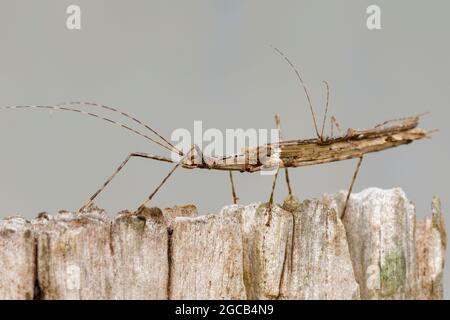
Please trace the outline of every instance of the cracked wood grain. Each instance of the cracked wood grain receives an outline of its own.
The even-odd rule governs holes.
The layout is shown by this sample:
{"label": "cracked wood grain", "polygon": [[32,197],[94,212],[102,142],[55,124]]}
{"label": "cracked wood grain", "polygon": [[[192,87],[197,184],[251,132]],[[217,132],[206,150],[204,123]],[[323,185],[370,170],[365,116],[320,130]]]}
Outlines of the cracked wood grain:
{"label": "cracked wood grain", "polygon": [[164,209],[150,208],[137,213],[122,212],[111,220],[103,210],[92,206],[81,213],[61,212],[55,215],[43,214],[30,222],[18,216],[0,220],[0,299],[442,299],[446,241],[444,217],[438,198],[433,199],[431,216],[417,220],[415,209],[402,190],[397,188],[388,190],[370,188],[351,195],[345,219],[340,219],[346,196],[344,191],[319,199],[301,201],[290,195],[281,206],[273,206],[271,223],[267,226],[268,210],[267,204],[228,205],[217,214],[199,216],[196,208],[191,205]]}

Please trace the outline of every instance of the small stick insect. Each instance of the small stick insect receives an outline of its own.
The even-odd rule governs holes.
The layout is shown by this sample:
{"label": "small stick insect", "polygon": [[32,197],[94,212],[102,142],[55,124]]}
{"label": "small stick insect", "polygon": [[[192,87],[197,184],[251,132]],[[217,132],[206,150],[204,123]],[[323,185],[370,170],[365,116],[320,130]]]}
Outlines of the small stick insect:
{"label": "small stick insect", "polygon": [[[279,133],[278,142],[266,144],[251,148],[245,148],[241,154],[231,155],[223,157],[214,157],[205,155],[195,143],[186,153],[176,147],[151,127],[140,120],[116,108],[89,102],[71,102],[50,106],[18,106],[4,107],[0,109],[39,109],[72,112],[94,117],[115,125],[146,139],[171,152],[179,155],[182,159],[175,162],[172,158],[140,152],[131,152],[113,173],[77,212],[82,212],[92,204],[97,197],[110,183],[132,158],[141,158],[165,162],[174,164],[173,168],[134,212],[140,212],[153,198],[179,166],[188,169],[202,169],[228,171],[230,180],[233,203],[237,203],[238,199],[233,179],[233,171],[253,173],[265,170],[275,170],[269,202],[269,218],[267,224],[270,224],[271,214],[276,184],[280,169],[284,169],[289,194],[292,194],[289,176],[288,168],[293,168],[351,159],[358,159],[356,167],[348,190],[341,218],[345,215],[350,195],[358,174],[363,158],[365,154],[384,150],[413,142],[413,141],[431,137],[431,133],[417,127],[421,115],[386,121],[369,129],[348,129],[346,133],[337,137],[333,137],[333,125],[340,131],[338,123],[334,117],[330,117],[331,137],[325,137],[324,132],[328,110],[330,93],[329,84],[324,81],[326,92],[326,104],[320,132],[311,98],[301,75],[289,58],[277,48],[273,48],[289,65],[294,72],[305,94],[312,118],[316,137],[311,139],[282,140],[279,115],[275,115],[275,123]],[[89,111],[85,111],[80,107],[88,107],[104,109],[116,113],[140,126],[139,130]]]}

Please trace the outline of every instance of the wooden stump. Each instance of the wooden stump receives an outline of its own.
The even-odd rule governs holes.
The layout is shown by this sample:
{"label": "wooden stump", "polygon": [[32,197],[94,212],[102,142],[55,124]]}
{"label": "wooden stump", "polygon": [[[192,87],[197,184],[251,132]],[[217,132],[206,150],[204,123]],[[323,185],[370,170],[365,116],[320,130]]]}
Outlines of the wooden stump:
{"label": "wooden stump", "polygon": [[[433,297],[443,299],[442,290],[438,289],[434,291],[430,282],[441,283],[444,263],[446,237],[442,214],[440,210],[431,217],[416,223],[415,208],[401,189],[397,188],[386,190],[375,188],[369,188],[357,194],[351,195],[344,222],[355,275],[361,291],[361,299],[420,299]],[[342,192],[331,196],[325,196],[324,200],[329,206],[333,207],[341,213],[345,202],[346,193]]]}
{"label": "wooden stump", "polygon": [[302,202],[290,195],[281,206],[273,205],[271,212],[266,204],[236,205],[225,206],[219,214],[198,216],[196,208],[190,205],[163,209],[147,208],[137,213],[122,212],[111,220],[102,209],[91,207],[81,213],[62,212],[56,215],[41,214],[31,222],[18,217],[0,220],[0,299],[443,299],[443,275],[446,245],[446,234],[443,215],[438,198],[432,199],[432,216],[416,221],[415,207],[400,189],[385,190],[371,188],[351,196],[344,220],[340,220],[346,196],[345,192],[325,196],[319,200],[306,200]]}
{"label": "wooden stump", "polygon": [[246,295],[243,280],[243,255],[242,236],[240,224],[240,216],[232,213],[224,212],[217,215],[207,215],[194,218],[182,217],[175,218],[171,238],[169,255],[171,263],[170,274],[170,290],[169,298],[174,299],[245,299]]}
{"label": "wooden stump", "polygon": [[420,299],[443,299],[443,279],[445,255],[447,240],[443,214],[441,210],[440,200],[434,196],[432,203],[432,215],[422,220],[417,222],[416,229],[416,247],[418,267],[417,290],[417,294],[415,298]]}
{"label": "wooden stump", "polygon": [[306,201],[296,205],[297,200],[292,198],[285,202],[285,207],[291,208],[294,217],[293,236],[292,268],[286,298],[291,299],[360,299],[359,287],[354,274],[351,257],[348,246],[345,229],[335,210],[328,207],[318,200]]}
{"label": "wooden stump", "polygon": [[20,299],[32,300],[34,295],[35,275],[35,243],[32,231],[31,223],[20,217],[12,217],[0,221],[0,299],[9,299],[13,300]]}
{"label": "wooden stump", "polygon": [[41,217],[34,223],[37,240],[37,269],[39,289],[38,299],[112,299],[113,279],[113,263],[110,228],[110,224],[108,218],[104,212],[96,208],[90,208],[89,212],[80,214],[64,212],[54,216],[45,215]]}
{"label": "wooden stump", "polygon": [[112,254],[114,266],[113,299],[168,299],[169,267],[168,251],[169,249],[169,238],[166,221],[161,210],[157,208],[150,208],[138,214],[132,214],[128,212],[121,213],[114,221],[111,228]]}

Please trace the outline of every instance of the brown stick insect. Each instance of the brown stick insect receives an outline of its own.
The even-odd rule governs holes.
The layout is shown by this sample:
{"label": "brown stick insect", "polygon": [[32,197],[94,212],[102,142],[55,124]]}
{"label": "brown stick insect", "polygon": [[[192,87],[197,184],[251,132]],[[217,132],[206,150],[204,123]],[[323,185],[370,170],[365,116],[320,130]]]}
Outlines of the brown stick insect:
{"label": "brown stick insect", "polygon": [[[280,169],[284,169],[289,194],[292,193],[289,177],[288,168],[293,168],[321,164],[350,159],[357,159],[357,164],[350,184],[342,214],[344,216],[352,189],[358,174],[364,155],[372,152],[376,152],[410,143],[416,140],[430,137],[431,132],[418,128],[420,115],[405,118],[386,121],[369,129],[348,129],[346,133],[337,137],[333,137],[333,125],[339,130],[339,126],[334,117],[330,117],[331,136],[325,138],[324,131],[327,118],[330,92],[328,83],[324,81],[327,93],[325,111],[320,131],[309,93],[299,72],[290,60],[278,48],[273,49],[286,61],[294,72],[305,94],[313,121],[316,137],[311,139],[300,139],[283,141],[279,130],[279,142],[266,144],[251,148],[246,148],[242,153],[223,157],[215,157],[204,155],[202,150],[196,145],[192,145],[186,153],[180,150],[151,127],[140,120],[118,109],[109,106],[86,102],[72,102],[49,106],[40,105],[32,106],[16,106],[4,107],[0,109],[37,109],[65,111],[87,115],[118,126],[150,141],[171,152],[176,152],[182,159],[176,162],[172,158],[139,152],[130,153],[113,173],[77,212],[81,212],[91,205],[96,198],[109,184],[131,159],[136,157],[176,164],[155,189],[134,212],[139,212],[149,203],[177,168],[219,170],[229,172],[233,200],[236,204],[238,200],[233,179],[233,171],[253,173],[275,168],[271,192],[269,200],[269,208],[272,208],[275,188]],[[140,127],[139,130],[94,113],[85,111],[79,107],[93,107],[107,110],[116,113],[130,120]],[[281,128],[278,114],[275,118],[277,130]],[[269,224],[271,209],[269,212]]]}

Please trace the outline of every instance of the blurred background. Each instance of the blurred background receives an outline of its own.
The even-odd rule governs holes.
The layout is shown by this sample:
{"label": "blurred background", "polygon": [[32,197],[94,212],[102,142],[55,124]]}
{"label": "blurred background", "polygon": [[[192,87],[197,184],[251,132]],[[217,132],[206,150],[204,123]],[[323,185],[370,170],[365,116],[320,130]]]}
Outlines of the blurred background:
{"label": "blurred background", "polygon": [[[335,116],[342,127],[366,128],[388,119],[430,111],[421,124],[426,129],[440,129],[430,140],[366,156],[353,191],[373,186],[384,188],[401,187],[416,205],[419,218],[429,213],[432,195],[440,195],[445,213],[450,209],[449,144],[450,86],[449,1],[377,1],[355,0],[276,1],[250,0],[184,1],[48,0],[34,1],[2,0],[0,4],[0,106],[21,105],[50,105],[70,100],[92,101],[119,107],[150,124],[167,138],[177,128],[193,129],[194,120],[203,120],[203,128],[274,128],[274,113],[280,113],[284,139],[314,138],[314,129],[304,94],[288,65],[271,49],[271,45],[281,48],[298,67],[308,85],[319,119],[324,111],[325,93],[322,80],[327,80],[331,87],[330,114]],[[7,110],[0,113],[0,218],[18,213],[31,218],[41,211],[55,212],[61,209],[74,210],[81,206],[127,156],[129,152],[136,151],[167,155],[164,150],[139,137],[100,121],[75,114],[62,112]],[[201,170],[179,170],[155,197],[153,204],[162,207],[193,202],[202,214],[217,212],[232,201],[227,173]],[[124,208],[135,209],[170,170],[171,165],[134,158],[96,202],[112,215]],[[293,192],[303,199],[348,188],[356,160],[290,170]],[[235,173],[236,188],[242,204],[269,199],[272,177]],[[81,30],[68,30],[66,9],[71,3],[81,7]],[[381,7],[381,30],[368,30],[366,9],[371,3]],[[287,192],[284,184],[280,182],[276,195],[276,201],[282,201]]]}

